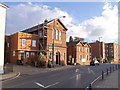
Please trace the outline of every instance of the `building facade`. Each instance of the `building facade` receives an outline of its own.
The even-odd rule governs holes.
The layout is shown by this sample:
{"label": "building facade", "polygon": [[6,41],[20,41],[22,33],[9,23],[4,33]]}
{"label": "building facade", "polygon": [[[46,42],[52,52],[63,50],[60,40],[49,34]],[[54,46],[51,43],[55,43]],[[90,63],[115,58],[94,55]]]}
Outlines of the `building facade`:
{"label": "building facade", "polygon": [[100,61],[105,62],[106,59],[108,62],[112,62],[117,63],[119,59],[119,48],[118,50],[119,44],[115,43],[108,43],[96,41],[97,42],[90,43],[91,47],[91,58],[94,59],[92,58],[97,58],[97,60],[102,60]]}
{"label": "building facade", "polygon": [[97,60],[104,59],[105,59],[105,43],[103,42],[95,41],[97,42],[89,43],[91,47],[91,59],[92,59],[96,58]]}
{"label": "building facade", "polygon": [[39,52],[43,53],[47,58],[47,62],[50,61],[55,65],[64,65],[62,64],[66,65],[66,58],[67,60],[66,55],[67,57],[66,48],[67,48],[66,45],[66,33],[67,29],[66,28],[59,19],[57,19],[49,21],[45,20],[44,23],[38,25],[27,29],[22,31],[23,32],[27,33],[32,34],[38,35],[38,39],[39,37],[38,42]]}
{"label": "building facade", "polygon": [[20,32],[13,34],[9,36],[6,36],[5,43],[5,52],[6,50],[5,55],[5,61],[8,62],[16,64],[28,64],[28,63],[32,64],[32,60],[33,61],[37,60],[38,44],[37,45],[38,41],[38,35],[34,35]]}
{"label": "building facade", "polygon": [[88,65],[90,62],[90,45],[88,43],[79,41],[71,41],[67,43],[67,63],[70,64],[74,64],[74,63],[82,65]]}
{"label": "building facade", "polygon": [[118,63],[119,59],[120,59],[119,54],[119,47],[120,45],[116,43],[106,43],[105,46],[105,57],[111,62]]}
{"label": "building facade", "polygon": [[6,9],[9,7],[1,3],[0,4],[0,56],[1,54],[0,61],[0,73],[1,73],[5,72],[3,71],[4,61],[4,40],[5,30],[6,16]]}

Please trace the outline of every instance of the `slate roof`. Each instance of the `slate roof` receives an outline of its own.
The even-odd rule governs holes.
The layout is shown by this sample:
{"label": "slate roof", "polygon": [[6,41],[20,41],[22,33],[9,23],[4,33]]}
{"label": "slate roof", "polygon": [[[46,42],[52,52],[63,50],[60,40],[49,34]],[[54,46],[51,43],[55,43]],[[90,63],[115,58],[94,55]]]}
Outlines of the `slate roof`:
{"label": "slate roof", "polygon": [[[23,32],[30,32],[30,30],[34,29],[40,27],[42,27],[44,23],[37,25],[27,29],[20,31]],[[57,20],[58,20],[61,25],[66,29],[64,30],[68,30],[58,18]],[[56,20],[56,19],[54,19],[47,22],[47,24],[49,24],[55,20]],[[36,29],[36,30],[37,30],[38,29]]]}
{"label": "slate roof", "polygon": [[83,46],[87,44],[90,46],[87,42],[75,41],[70,41],[72,42],[67,42],[67,45],[72,45],[70,46],[77,45],[79,43],[81,43]]}

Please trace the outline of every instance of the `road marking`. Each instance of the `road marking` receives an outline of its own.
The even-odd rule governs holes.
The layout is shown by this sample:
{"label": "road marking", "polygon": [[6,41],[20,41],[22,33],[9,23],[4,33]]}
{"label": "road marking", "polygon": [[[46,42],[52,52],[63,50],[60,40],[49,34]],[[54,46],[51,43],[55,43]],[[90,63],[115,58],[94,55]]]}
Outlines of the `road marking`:
{"label": "road marking", "polygon": [[43,88],[47,88],[55,85],[59,83],[60,82],[57,82],[53,84],[46,86],[43,85],[37,82],[34,83]]}
{"label": "road marking", "polygon": [[21,73],[19,71],[18,74],[14,77],[12,77],[2,81],[3,82],[4,82],[15,79],[20,76]]}
{"label": "road marking", "polygon": [[56,82],[56,83],[49,85],[44,88],[47,88],[53,86],[59,83],[60,82]]}
{"label": "road marking", "polygon": [[79,69],[76,69],[75,72],[78,72]]}
{"label": "road marking", "polygon": [[45,86],[37,82],[35,82],[37,85],[43,88],[45,88]]}

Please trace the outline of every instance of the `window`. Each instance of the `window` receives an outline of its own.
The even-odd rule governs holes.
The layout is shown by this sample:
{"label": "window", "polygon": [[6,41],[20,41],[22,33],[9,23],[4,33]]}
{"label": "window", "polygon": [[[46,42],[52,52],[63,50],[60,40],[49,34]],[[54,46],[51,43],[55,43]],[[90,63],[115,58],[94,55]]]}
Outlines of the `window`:
{"label": "window", "polygon": [[13,51],[13,56],[15,56],[15,51]]}
{"label": "window", "polygon": [[56,40],[58,40],[58,30],[56,30]]}
{"label": "window", "polygon": [[49,59],[52,59],[52,52],[50,52],[49,57]]}
{"label": "window", "polygon": [[26,58],[30,57],[29,56],[29,52],[26,52]]}
{"label": "window", "polygon": [[108,45],[105,45],[105,47],[108,47]]}
{"label": "window", "polygon": [[86,55],[86,60],[88,60],[88,55]]}
{"label": "window", "polygon": [[54,39],[54,30],[52,30],[52,39]]}
{"label": "window", "polygon": [[108,52],[108,49],[105,49],[106,52]]}
{"label": "window", "polygon": [[22,39],[22,46],[26,46],[26,39]]}
{"label": "window", "polygon": [[31,55],[34,56],[36,54],[33,52],[31,52]]}
{"label": "window", "polygon": [[82,55],[79,56],[80,62],[82,59]]}
{"label": "window", "polygon": [[9,47],[9,43],[7,43],[7,47]]}
{"label": "window", "polygon": [[79,45],[79,52],[81,52],[81,47]]}
{"label": "window", "polygon": [[32,46],[35,47],[36,47],[36,40],[32,40]]}
{"label": "window", "polygon": [[59,40],[62,40],[62,31],[59,31]]}
{"label": "window", "polygon": [[88,52],[88,48],[86,48],[86,52]]}

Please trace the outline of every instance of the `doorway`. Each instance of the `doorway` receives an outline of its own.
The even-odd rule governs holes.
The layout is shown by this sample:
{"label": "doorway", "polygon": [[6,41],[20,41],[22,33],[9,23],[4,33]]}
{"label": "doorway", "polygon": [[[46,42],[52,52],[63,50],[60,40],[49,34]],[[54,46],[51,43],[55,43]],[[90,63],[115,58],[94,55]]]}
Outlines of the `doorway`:
{"label": "doorway", "polygon": [[56,64],[59,64],[60,66],[60,53],[58,51],[56,54]]}

